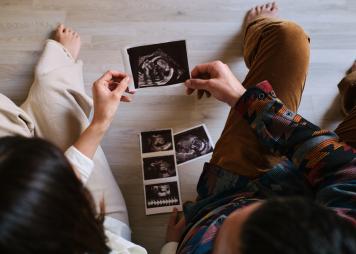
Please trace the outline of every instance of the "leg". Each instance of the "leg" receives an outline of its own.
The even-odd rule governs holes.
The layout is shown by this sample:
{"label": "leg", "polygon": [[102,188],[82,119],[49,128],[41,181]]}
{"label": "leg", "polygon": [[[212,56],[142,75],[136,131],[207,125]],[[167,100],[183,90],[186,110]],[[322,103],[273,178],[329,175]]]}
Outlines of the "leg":
{"label": "leg", "polygon": [[28,137],[32,137],[34,134],[34,124],[32,120],[29,115],[16,105],[8,98],[0,93],[0,137],[18,135]]}
{"label": "leg", "polygon": [[[245,35],[244,48],[244,56],[247,67],[251,70],[242,84],[247,88],[255,85],[264,80],[270,81],[278,97],[291,109],[296,111],[299,105],[305,82],[309,61],[309,38],[299,26],[291,22],[268,17],[259,17],[248,24]],[[211,162],[216,165],[229,170],[238,174],[250,177],[255,177],[268,170],[275,164],[279,162],[280,158],[274,156],[267,151],[259,142],[247,123],[238,117],[236,112],[233,108],[228,117],[227,122],[220,138],[216,145]]]}
{"label": "leg", "polygon": [[347,115],[340,125],[336,128],[335,132],[337,133],[340,138],[340,140],[345,142],[356,149],[356,62],[352,68],[352,72],[345,77],[338,85],[340,92],[342,106],[343,110]]}
{"label": "leg", "polygon": [[[35,76],[35,80],[31,88],[27,99],[21,107],[34,119],[36,128],[35,135],[51,141],[64,150],[73,144],[89,123],[88,117],[92,107],[92,100],[85,94],[82,71],[82,62],[75,59],[75,55],[79,52],[80,43],[78,35],[65,27],[60,27],[57,31],[57,41],[52,40],[48,40],[43,53],[37,66]],[[92,193],[97,204],[104,198],[106,212],[111,216],[120,220],[128,224],[128,219],[126,205],[120,190],[114,178],[102,149],[99,148],[93,159],[95,166],[94,170],[88,182],[87,186]]]}

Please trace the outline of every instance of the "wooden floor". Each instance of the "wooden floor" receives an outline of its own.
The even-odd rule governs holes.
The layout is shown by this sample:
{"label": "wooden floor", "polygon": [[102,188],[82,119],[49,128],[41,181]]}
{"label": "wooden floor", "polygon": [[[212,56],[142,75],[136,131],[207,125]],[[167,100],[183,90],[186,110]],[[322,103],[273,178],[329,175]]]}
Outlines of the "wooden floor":
{"label": "wooden floor", "polygon": [[[24,100],[32,81],[32,72],[45,40],[56,25],[61,22],[76,29],[81,35],[83,43],[80,57],[85,63],[84,68],[85,82],[89,93],[92,82],[107,69],[123,69],[120,49],[130,44],[137,44],[145,42],[159,42],[177,39],[186,39],[188,44],[190,66],[211,60],[220,59],[228,63],[239,78],[243,80],[247,71],[241,58],[241,38],[239,31],[246,10],[261,1],[229,0],[222,1],[212,0],[99,0],[0,0],[0,91],[19,104]],[[166,88],[152,91],[140,91],[132,104],[122,105],[112,127],[103,142],[103,146],[118,182],[127,201],[134,241],[146,247],[150,253],[158,253],[163,240],[167,215],[145,217],[138,136],[139,131],[160,128],[172,128],[176,131],[202,123],[207,125],[215,141],[218,139],[227,115],[228,107],[212,99],[199,101],[192,97],[185,96],[182,88]],[[325,127],[332,127],[341,119],[338,106],[336,85],[356,57],[356,2],[352,0],[280,0],[280,16],[299,22],[310,35],[312,51],[310,71],[300,111],[305,117]],[[179,170],[184,201],[194,198],[195,188],[204,160],[182,166]]]}

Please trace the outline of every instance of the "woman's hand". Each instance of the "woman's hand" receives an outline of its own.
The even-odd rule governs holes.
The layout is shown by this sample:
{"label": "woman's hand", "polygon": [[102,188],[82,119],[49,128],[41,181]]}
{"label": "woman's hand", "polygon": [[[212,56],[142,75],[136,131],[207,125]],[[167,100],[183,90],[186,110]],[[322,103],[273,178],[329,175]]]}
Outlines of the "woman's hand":
{"label": "woman's hand", "polygon": [[119,105],[120,101],[128,102],[132,99],[123,93],[127,92],[133,94],[134,92],[129,91],[128,88],[129,77],[127,74],[120,72],[111,70],[106,72],[102,77],[95,81],[92,88],[94,105],[94,115],[93,119],[92,124],[99,125],[105,129],[109,127],[113,119]]}
{"label": "woman's hand", "polygon": [[93,90],[94,110],[94,116],[92,121],[88,127],[81,135],[74,145],[80,152],[89,158],[92,159],[101,141],[112,121],[119,105],[120,101],[130,102],[131,100],[129,96],[123,94],[126,92],[133,93],[128,91],[128,86],[129,78],[127,74],[116,71],[107,71],[102,77],[95,81],[92,90]]}
{"label": "woman's hand", "polygon": [[185,227],[185,219],[183,216],[182,218],[178,220],[178,211],[175,207],[169,219],[169,220],[166,232],[166,242],[179,242],[180,239],[182,235],[182,233]]}
{"label": "woman's hand", "polygon": [[191,74],[192,75],[192,79],[186,81],[185,85],[187,89],[187,95],[192,94],[196,90],[198,90],[198,97],[200,98],[204,95],[204,91],[208,93],[208,96],[213,95],[217,99],[221,101],[226,103],[232,107],[235,106],[240,97],[243,95],[246,90],[242,85],[236,78],[228,66],[220,61],[217,61],[199,65],[194,68]]}

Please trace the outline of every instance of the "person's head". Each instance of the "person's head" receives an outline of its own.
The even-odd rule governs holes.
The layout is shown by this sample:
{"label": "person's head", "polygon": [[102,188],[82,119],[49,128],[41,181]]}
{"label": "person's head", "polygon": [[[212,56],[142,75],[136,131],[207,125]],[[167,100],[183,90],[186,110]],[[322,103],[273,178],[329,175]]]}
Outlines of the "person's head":
{"label": "person's head", "polygon": [[214,243],[214,249],[213,254],[223,253],[226,254],[314,254],[349,254],[356,253],[356,229],[354,225],[339,216],[334,212],[311,201],[301,198],[280,198],[255,203],[238,210],[228,216],[219,231]]}
{"label": "person's head", "polygon": [[97,215],[91,195],[76,176],[71,166],[64,156],[62,151],[50,143],[38,138],[8,137],[0,139],[0,253],[108,253],[109,249],[106,244],[106,240],[102,224],[102,216]]}

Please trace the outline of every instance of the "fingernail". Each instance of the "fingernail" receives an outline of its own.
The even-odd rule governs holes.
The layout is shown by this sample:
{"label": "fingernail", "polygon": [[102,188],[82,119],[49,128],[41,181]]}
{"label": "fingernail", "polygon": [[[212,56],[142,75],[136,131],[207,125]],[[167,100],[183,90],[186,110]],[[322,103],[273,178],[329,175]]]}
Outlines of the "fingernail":
{"label": "fingernail", "polygon": [[186,80],[185,83],[186,86],[190,86],[191,82],[190,80]]}
{"label": "fingernail", "polygon": [[130,78],[128,77],[129,76],[125,77],[123,81],[125,82],[129,82]]}

